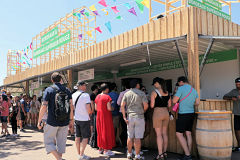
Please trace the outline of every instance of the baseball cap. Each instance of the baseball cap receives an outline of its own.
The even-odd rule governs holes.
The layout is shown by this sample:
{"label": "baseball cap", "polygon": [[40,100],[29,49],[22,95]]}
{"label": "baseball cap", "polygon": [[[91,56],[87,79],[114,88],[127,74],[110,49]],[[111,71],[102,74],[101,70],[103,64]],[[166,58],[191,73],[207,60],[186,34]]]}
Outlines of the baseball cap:
{"label": "baseball cap", "polygon": [[85,84],[86,85],[87,85],[89,84],[85,81],[79,80],[76,85],[77,86],[81,86]]}
{"label": "baseball cap", "polygon": [[153,80],[152,85],[154,85],[157,81],[160,85],[161,81],[163,81],[163,79],[158,77],[155,77]]}
{"label": "baseball cap", "polygon": [[235,83],[240,83],[240,77],[236,79],[235,78]]}

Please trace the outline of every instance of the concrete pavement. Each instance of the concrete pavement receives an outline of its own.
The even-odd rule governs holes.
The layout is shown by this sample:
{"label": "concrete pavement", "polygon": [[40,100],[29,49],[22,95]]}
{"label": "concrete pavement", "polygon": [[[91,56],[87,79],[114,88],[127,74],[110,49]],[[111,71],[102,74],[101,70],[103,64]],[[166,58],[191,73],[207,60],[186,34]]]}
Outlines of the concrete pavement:
{"label": "concrete pavement", "polygon": [[[18,138],[0,138],[0,159],[3,160],[53,160],[55,159],[51,155],[47,155],[43,144],[43,133],[33,129],[26,129],[25,133],[20,132],[20,137]],[[87,145],[86,151],[86,155],[91,156],[93,160],[103,160],[107,159],[114,160],[126,160],[125,150],[121,148],[113,149],[116,154],[115,156],[111,158],[105,157],[102,155],[98,154],[98,151],[88,146]],[[77,160],[77,154],[74,143],[73,138],[69,137],[67,143],[66,153],[63,156],[64,159],[69,160]],[[153,159],[153,155],[156,154],[156,151],[149,151],[144,153],[145,159],[147,160],[151,160]],[[175,160],[180,157],[178,155],[169,153],[169,160]],[[234,153],[233,158],[233,160],[239,160],[240,158],[240,153]]]}

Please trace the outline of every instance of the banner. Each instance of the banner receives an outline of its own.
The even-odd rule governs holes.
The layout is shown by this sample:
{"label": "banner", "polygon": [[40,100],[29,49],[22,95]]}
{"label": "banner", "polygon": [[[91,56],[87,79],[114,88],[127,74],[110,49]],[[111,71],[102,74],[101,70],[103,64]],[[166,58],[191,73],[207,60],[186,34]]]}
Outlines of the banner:
{"label": "banner", "polygon": [[49,41],[58,36],[58,27],[55,27],[55,28],[48,32],[42,36],[41,37],[41,44],[43,44]]}
{"label": "banner", "polygon": [[207,5],[203,3],[198,1],[199,0],[188,0],[188,4],[192,6],[197,7],[211,13],[215,15],[223,18],[230,21],[231,20],[231,16],[226,13],[223,12],[214,8],[211,8],[213,7]]}
{"label": "banner", "polygon": [[64,34],[60,36],[46,44],[39,48],[33,51],[33,58],[35,59],[40,56],[45,54],[63,45],[70,42],[71,40],[71,34],[70,30],[68,31]]}
{"label": "banner", "polygon": [[215,0],[203,0],[203,3],[205,3],[219,10],[222,10],[222,3],[219,2]]}
{"label": "banner", "polygon": [[[166,62],[161,62],[161,63],[150,66],[138,68],[132,69],[123,70],[118,73],[117,76],[118,77],[130,76],[135,75],[143,74],[147,73],[156,72],[167,70],[182,68],[181,60],[177,59],[179,60],[174,60]],[[216,63],[221,62],[233,60],[236,60],[237,58],[237,50],[235,49],[231,50],[214,53],[209,54],[206,64]],[[199,62],[201,62],[203,58],[204,55],[200,55],[199,58]],[[186,63],[186,60],[185,61]]]}

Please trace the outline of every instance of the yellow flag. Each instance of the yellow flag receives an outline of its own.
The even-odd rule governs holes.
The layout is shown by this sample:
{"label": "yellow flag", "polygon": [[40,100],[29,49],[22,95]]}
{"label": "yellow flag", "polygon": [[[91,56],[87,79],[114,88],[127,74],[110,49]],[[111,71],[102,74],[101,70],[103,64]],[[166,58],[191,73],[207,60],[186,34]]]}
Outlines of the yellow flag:
{"label": "yellow flag", "polygon": [[89,7],[90,10],[95,11],[97,10],[95,6],[96,5],[93,5]]}
{"label": "yellow flag", "polygon": [[108,15],[109,13],[106,9],[102,9],[102,11],[106,13],[105,15]]}
{"label": "yellow flag", "polygon": [[150,8],[150,1],[148,0],[143,0],[141,3],[148,8]]}
{"label": "yellow flag", "polygon": [[86,33],[89,37],[93,38],[92,33],[92,31],[87,31]]}

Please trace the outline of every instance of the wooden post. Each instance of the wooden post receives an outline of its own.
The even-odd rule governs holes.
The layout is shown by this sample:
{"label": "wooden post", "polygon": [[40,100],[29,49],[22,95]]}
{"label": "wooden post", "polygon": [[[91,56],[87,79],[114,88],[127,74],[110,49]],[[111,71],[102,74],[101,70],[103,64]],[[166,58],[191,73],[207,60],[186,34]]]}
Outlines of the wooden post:
{"label": "wooden post", "polygon": [[26,95],[30,96],[29,95],[29,81],[26,81],[26,85],[25,83],[26,87],[25,85],[25,91]]}
{"label": "wooden post", "polygon": [[200,97],[200,87],[199,68],[199,62],[198,43],[198,38],[197,19],[196,7],[191,7],[189,8],[188,23],[188,33],[187,37],[188,49],[188,78],[189,82],[197,91]]}
{"label": "wooden post", "polygon": [[240,76],[240,52],[238,47],[237,51],[238,63],[239,64],[238,66],[239,74],[239,78]]}
{"label": "wooden post", "polygon": [[67,76],[68,82],[67,87],[71,90],[72,90],[73,84],[73,73],[72,69],[68,70],[67,71]]}

